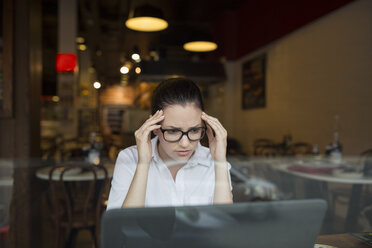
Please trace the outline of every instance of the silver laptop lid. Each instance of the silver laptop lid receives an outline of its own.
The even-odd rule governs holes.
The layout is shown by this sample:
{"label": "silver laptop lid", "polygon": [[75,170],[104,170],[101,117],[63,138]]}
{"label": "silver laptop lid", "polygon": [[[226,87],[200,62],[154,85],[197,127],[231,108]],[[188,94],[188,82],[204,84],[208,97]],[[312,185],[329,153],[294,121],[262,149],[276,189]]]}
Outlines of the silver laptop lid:
{"label": "silver laptop lid", "polygon": [[175,248],[191,247],[196,248],[236,248],[245,247],[261,248],[265,247],[286,248],[291,247],[302,248],[312,248],[318,235],[327,206],[325,200],[315,199],[306,200],[275,201],[267,202],[251,202],[222,205],[194,206],[153,208],[115,209],[105,212],[102,218],[101,239],[102,248],[136,247],[145,248]]}

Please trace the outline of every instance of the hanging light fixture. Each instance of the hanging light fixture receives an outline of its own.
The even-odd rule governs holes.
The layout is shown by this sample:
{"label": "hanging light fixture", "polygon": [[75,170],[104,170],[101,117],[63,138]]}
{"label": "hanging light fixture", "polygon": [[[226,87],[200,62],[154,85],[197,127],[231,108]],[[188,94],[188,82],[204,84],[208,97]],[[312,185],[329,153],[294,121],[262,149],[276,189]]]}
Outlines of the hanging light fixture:
{"label": "hanging light fixture", "polygon": [[168,22],[163,18],[163,14],[161,10],[150,5],[146,4],[136,8],[130,12],[128,19],[125,23],[126,27],[133,30],[147,32],[151,32],[165,30],[168,26]]}
{"label": "hanging light fixture", "polygon": [[202,31],[196,31],[191,39],[185,43],[184,42],[183,48],[188,51],[195,52],[209,52],[217,49],[217,45],[211,38],[208,34]]}

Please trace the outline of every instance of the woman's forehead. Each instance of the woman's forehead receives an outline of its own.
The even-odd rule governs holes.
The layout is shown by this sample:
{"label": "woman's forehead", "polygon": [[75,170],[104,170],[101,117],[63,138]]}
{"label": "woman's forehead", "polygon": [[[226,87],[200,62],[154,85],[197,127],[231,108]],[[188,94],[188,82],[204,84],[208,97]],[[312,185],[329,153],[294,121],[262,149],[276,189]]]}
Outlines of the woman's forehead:
{"label": "woman's forehead", "polygon": [[164,117],[163,126],[185,127],[192,127],[201,124],[202,120],[201,119],[201,113],[202,113],[201,109],[197,107],[194,103],[190,103],[183,106],[184,105],[172,105],[168,106],[163,110],[165,118]]}

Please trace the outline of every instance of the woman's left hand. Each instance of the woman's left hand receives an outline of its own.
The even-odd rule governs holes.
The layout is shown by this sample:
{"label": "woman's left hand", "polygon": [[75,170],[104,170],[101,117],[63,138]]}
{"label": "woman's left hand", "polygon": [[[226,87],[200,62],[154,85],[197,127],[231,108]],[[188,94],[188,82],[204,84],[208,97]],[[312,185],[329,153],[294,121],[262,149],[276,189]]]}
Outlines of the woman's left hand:
{"label": "woman's left hand", "polygon": [[[227,138],[227,132],[218,119],[208,115],[207,114],[203,112],[201,116],[202,120],[204,120],[207,124],[207,131],[206,131],[208,138],[210,151],[215,161],[220,162],[226,162],[226,158]],[[213,134],[213,130],[215,134],[214,136]]]}

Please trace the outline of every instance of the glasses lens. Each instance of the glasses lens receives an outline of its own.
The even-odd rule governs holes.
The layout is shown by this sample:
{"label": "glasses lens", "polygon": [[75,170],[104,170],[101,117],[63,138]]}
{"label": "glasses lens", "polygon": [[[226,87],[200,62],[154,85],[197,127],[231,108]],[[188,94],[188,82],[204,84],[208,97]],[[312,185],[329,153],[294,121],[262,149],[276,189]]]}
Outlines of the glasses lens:
{"label": "glasses lens", "polygon": [[164,133],[164,139],[167,141],[173,142],[174,141],[178,141],[182,135],[182,132],[179,130],[166,130]]}
{"label": "glasses lens", "polygon": [[194,128],[188,131],[188,135],[189,139],[194,141],[199,140],[204,136],[204,128],[200,127],[201,128]]}

